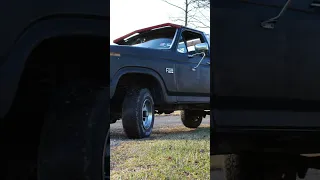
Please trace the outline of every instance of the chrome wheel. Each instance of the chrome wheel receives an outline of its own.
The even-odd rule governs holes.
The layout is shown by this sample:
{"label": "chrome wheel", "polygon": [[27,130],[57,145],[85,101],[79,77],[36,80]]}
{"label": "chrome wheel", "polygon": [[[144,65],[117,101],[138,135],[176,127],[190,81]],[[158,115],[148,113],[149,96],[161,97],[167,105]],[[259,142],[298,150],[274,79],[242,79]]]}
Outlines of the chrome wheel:
{"label": "chrome wheel", "polygon": [[151,125],[153,118],[153,106],[150,100],[149,99],[145,99],[142,105],[142,121],[144,129],[149,129]]}

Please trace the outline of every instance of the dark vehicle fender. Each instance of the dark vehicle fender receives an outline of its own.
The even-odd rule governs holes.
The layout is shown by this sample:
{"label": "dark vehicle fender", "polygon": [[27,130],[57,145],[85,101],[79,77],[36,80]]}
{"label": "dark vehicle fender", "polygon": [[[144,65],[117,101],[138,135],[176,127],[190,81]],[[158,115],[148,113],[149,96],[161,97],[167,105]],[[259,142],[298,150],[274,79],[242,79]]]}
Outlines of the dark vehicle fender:
{"label": "dark vehicle fender", "polygon": [[29,26],[19,37],[11,48],[8,54],[5,58],[4,63],[0,67],[0,118],[3,118],[9,110],[13,101],[18,87],[19,81],[23,71],[25,63],[29,56],[35,48],[42,42],[47,39],[57,37],[79,35],[89,35],[105,37],[107,38],[109,36],[108,31],[108,27],[109,19],[101,17],[53,17],[37,21],[37,22]]}
{"label": "dark vehicle fender", "polygon": [[162,94],[164,98],[164,101],[168,102],[167,101],[168,96],[167,94],[167,90],[164,81],[160,75],[155,71],[151,69],[147,68],[139,67],[125,67],[120,69],[119,69],[112,78],[112,80],[110,83],[110,98],[112,98],[115,93],[117,85],[121,77],[124,75],[132,73],[144,74],[149,75],[153,77],[157,80],[160,85]]}

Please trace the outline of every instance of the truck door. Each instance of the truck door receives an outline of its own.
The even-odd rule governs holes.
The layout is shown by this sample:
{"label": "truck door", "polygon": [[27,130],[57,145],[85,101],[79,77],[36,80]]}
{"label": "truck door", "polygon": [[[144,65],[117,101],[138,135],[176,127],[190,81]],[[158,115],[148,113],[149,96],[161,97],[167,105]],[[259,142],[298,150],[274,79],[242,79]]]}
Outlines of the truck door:
{"label": "truck door", "polygon": [[[211,35],[212,72],[212,110],[214,116],[211,116],[211,146],[215,151],[210,153],[233,153],[230,147],[234,147],[238,153],[245,143],[232,141],[236,132],[263,132],[260,130],[266,130],[286,139],[288,132],[306,132],[320,127],[320,119],[319,107],[315,105],[310,106],[311,102],[320,102],[320,85],[319,81],[320,73],[320,55],[319,51],[320,43],[320,16],[319,11],[320,4],[315,0],[296,1],[291,0],[289,7],[284,11],[282,11],[288,0],[217,0],[211,2],[211,14],[210,25],[212,29]],[[308,147],[303,147],[303,152],[308,152]],[[311,134],[314,137],[319,132]],[[228,141],[227,145],[220,145]],[[248,146],[249,149],[254,146]]]}
{"label": "truck door", "polygon": [[[285,108],[286,100],[290,98],[292,60],[288,58],[288,32],[291,31],[289,17],[289,11],[285,11],[272,29],[272,23],[263,23],[277,16],[286,4],[287,0],[273,0],[269,1],[263,0],[218,0],[212,2],[211,28],[213,29],[210,35],[211,39],[212,61],[211,80],[214,99],[210,99],[212,100],[215,113],[214,120],[215,128],[222,127],[255,127],[272,125],[272,121],[264,114],[268,110]],[[251,113],[244,113],[245,110],[261,114],[253,116]]]}
{"label": "truck door", "polygon": [[204,91],[202,92],[208,95],[210,95],[210,88],[211,84],[210,77],[210,59],[210,47],[209,36],[208,38],[204,37],[207,35],[203,34],[202,34],[204,38],[206,43],[208,43],[209,47],[209,51],[207,53],[206,51],[206,56],[201,63],[200,69],[201,73],[201,85]]}
{"label": "truck door", "polygon": [[[203,55],[198,55],[191,57],[190,55],[195,54],[194,48],[194,44],[197,43],[205,42],[201,34],[193,31],[184,30],[181,35],[179,43],[177,48],[177,52],[180,53],[180,58],[181,60],[176,66],[177,75],[176,73],[177,81],[177,91],[185,94],[184,96],[206,95],[204,93],[210,93],[209,89],[210,85],[209,79],[205,79],[211,75],[209,73],[210,69],[210,65],[208,64],[209,56],[205,56],[202,62],[198,67],[194,69],[200,61]],[[203,82],[207,80],[209,82]],[[208,85],[208,87],[205,86]]]}
{"label": "truck door", "polygon": [[290,94],[292,99],[296,99],[300,100],[299,107],[296,107],[297,109],[304,108],[312,101],[320,101],[320,84],[319,80],[320,76],[320,55],[319,51],[320,45],[320,2],[315,0],[307,0],[305,1],[298,1],[294,4],[295,9],[291,11],[290,27],[290,31],[288,31],[288,37],[289,45],[288,52],[287,56],[293,64],[292,65],[291,73],[292,77],[291,82],[291,90]]}

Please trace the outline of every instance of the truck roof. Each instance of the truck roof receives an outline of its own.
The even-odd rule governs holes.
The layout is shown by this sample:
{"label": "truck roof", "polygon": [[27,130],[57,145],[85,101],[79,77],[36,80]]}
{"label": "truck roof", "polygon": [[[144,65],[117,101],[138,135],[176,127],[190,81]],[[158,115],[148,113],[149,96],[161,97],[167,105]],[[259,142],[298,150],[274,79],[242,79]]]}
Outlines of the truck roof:
{"label": "truck roof", "polygon": [[[164,23],[162,24],[156,25],[141,29],[139,29],[129,33],[114,40],[113,42],[116,43],[120,41],[137,33],[139,33],[151,30],[160,28],[165,27],[182,28],[184,28],[197,31],[199,30],[192,29],[185,26],[180,25],[171,23]],[[199,32],[201,32],[200,30]]]}

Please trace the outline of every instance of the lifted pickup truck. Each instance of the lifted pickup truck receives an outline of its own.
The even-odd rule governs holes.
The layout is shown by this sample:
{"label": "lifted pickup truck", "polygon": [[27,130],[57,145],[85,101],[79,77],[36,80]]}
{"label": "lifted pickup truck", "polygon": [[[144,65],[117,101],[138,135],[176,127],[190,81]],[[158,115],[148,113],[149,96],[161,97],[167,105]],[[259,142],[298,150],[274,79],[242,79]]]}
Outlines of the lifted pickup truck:
{"label": "lifted pickup truck", "polygon": [[113,41],[118,45],[110,45],[110,65],[111,69],[110,73],[111,123],[115,122],[121,118],[124,130],[129,138],[142,138],[150,136],[154,122],[154,113],[164,113],[169,114],[176,110],[182,110],[181,115],[181,120],[186,127],[192,128],[196,128],[201,124],[202,118],[208,114],[210,103],[210,52],[209,50],[210,42],[205,33],[189,28],[174,24],[167,23],[137,30]]}
{"label": "lifted pickup truck", "polygon": [[38,0],[0,1],[0,17],[1,21],[0,36],[0,143],[1,150],[0,159],[1,168],[0,180],[23,180],[36,179],[40,180],[103,179],[109,175],[108,148],[108,141],[109,115],[107,111],[110,99],[108,86],[109,80],[106,75],[109,71],[107,47],[109,40],[109,2],[105,0],[49,0],[43,1]]}
{"label": "lifted pickup truck", "polygon": [[212,73],[212,97],[211,144],[212,154],[233,154],[226,156],[225,169],[227,180],[280,179],[295,180],[297,175],[301,178],[305,177],[308,168],[320,168],[319,157],[311,154],[320,152],[319,140],[320,136],[320,70],[319,52],[320,42],[320,1],[310,0],[303,1],[287,0],[268,1],[264,0],[216,0],[211,2],[211,25],[214,29],[211,34],[213,60]]}

